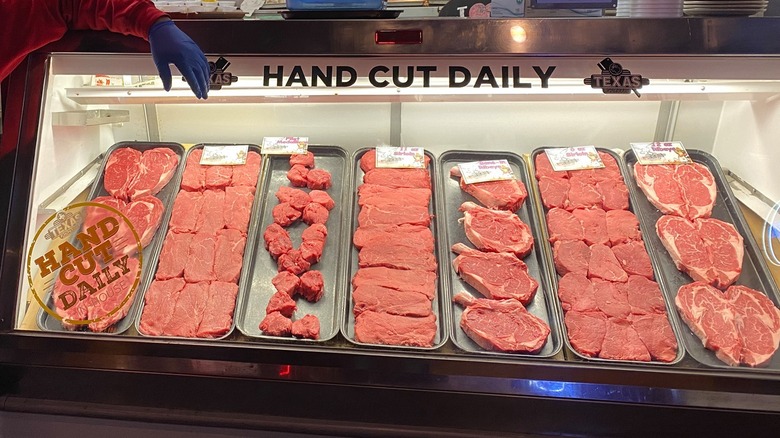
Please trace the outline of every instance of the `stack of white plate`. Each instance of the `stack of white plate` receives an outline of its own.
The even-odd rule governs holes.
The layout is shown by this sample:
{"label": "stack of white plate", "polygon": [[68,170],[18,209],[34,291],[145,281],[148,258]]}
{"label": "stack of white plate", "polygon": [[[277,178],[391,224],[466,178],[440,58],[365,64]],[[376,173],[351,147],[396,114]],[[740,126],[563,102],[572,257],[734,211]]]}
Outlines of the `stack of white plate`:
{"label": "stack of white plate", "polygon": [[708,0],[694,1],[684,0],[684,14],[690,16],[748,16],[762,13],[766,10],[769,0]]}
{"label": "stack of white plate", "polygon": [[682,17],[683,12],[683,0],[618,0],[616,15],[618,17],[651,18]]}

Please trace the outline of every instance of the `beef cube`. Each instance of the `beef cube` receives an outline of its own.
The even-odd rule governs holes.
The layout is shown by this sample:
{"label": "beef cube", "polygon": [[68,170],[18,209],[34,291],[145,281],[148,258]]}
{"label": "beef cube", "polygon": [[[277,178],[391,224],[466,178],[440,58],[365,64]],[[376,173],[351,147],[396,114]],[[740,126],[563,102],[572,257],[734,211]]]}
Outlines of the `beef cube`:
{"label": "beef cube", "polygon": [[309,169],[302,165],[293,165],[286,175],[291,184],[296,187],[307,187],[307,176],[309,172]]}
{"label": "beef cube", "polygon": [[238,286],[234,283],[230,282],[214,281],[209,286],[208,290],[209,298],[197,331],[196,336],[202,338],[216,338],[226,335],[231,329],[238,290]]}
{"label": "beef cube", "polygon": [[302,190],[285,186],[281,186],[276,193],[276,197],[280,203],[288,203],[295,209],[301,211],[313,201],[310,195]]}
{"label": "beef cube", "polygon": [[278,291],[272,295],[266,307],[266,314],[270,314],[274,312],[278,312],[290,319],[296,309],[296,302],[285,292]]}
{"label": "beef cube", "polygon": [[311,169],[308,173],[306,177],[307,181],[307,187],[310,189],[325,190],[329,189],[332,185],[331,174],[327,170],[321,169]]}
{"label": "beef cube", "polygon": [[275,223],[276,223],[283,227],[286,227],[291,225],[301,218],[302,212],[294,208],[291,204],[287,203],[281,203],[272,208],[272,215]]}
{"label": "beef cube", "polygon": [[290,155],[289,163],[291,167],[296,165],[300,165],[309,168],[313,168],[315,165],[314,153],[308,151],[302,154],[294,154]]}
{"label": "beef cube", "polygon": [[327,237],[327,229],[324,224],[313,224],[303,231],[301,238],[303,242],[312,241],[318,241],[325,242]]}
{"label": "beef cube", "polygon": [[292,335],[298,338],[315,340],[319,339],[320,329],[320,324],[319,320],[315,315],[307,314],[302,318],[293,322],[292,325]]}
{"label": "beef cube", "polygon": [[296,294],[300,285],[300,278],[294,274],[286,271],[283,271],[276,274],[272,280],[272,284],[278,292],[283,292],[292,297]]}
{"label": "beef cube", "polygon": [[303,211],[302,217],[304,222],[309,225],[317,223],[324,224],[327,222],[329,215],[328,209],[321,205],[317,203],[312,202],[305,207]]}
{"label": "beef cube", "polygon": [[298,294],[310,302],[316,302],[320,300],[324,293],[324,280],[322,272],[315,270],[305,272],[300,278],[301,282],[298,292]]}
{"label": "beef cube", "polygon": [[265,335],[272,336],[290,336],[292,328],[292,321],[288,318],[278,312],[274,312],[267,315],[260,324],[259,328]]}
{"label": "beef cube", "polygon": [[299,248],[303,258],[311,264],[318,263],[322,256],[324,250],[325,242],[324,241],[313,241],[303,241]]}
{"label": "beef cube", "polygon": [[335,206],[335,202],[328,193],[322,190],[312,190],[309,194],[311,201],[321,205],[328,210],[332,210]]}
{"label": "beef cube", "polygon": [[304,259],[300,251],[293,249],[282,255],[277,259],[278,267],[278,271],[281,272],[286,270],[296,275],[299,275],[308,270],[311,266],[309,262]]}
{"label": "beef cube", "polygon": [[278,259],[281,255],[285,254],[293,248],[291,239],[287,231],[278,224],[272,222],[266,229],[264,233],[265,248],[266,248],[274,259]]}

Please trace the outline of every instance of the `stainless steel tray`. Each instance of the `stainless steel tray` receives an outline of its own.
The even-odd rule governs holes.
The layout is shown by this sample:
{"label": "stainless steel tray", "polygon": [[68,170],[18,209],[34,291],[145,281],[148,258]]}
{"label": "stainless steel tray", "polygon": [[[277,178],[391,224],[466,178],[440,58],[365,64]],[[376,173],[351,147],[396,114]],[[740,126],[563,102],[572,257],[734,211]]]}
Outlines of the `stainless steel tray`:
{"label": "stainless steel tray", "polygon": [[[702,151],[689,149],[688,154],[694,161],[707,167],[713,175],[717,189],[717,194],[711,217],[733,224],[744,240],[745,255],[743,260],[742,273],[734,284],[743,285],[764,293],[778,306],[780,302],[780,294],[758,246],[753,237],[722,170],[717,160],[711,155]],[[667,296],[667,301],[672,303],[674,314],[678,315],[674,300],[680,287],[693,281],[688,275],[678,270],[662,243],[655,230],[655,223],[663,214],[651,204],[636,183],[634,172],[634,164],[638,161],[632,150],[625,153],[623,158],[627,172],[629,190],[634,194],[635,205],[638,209],[645,239],[653,248],[666,281],[666,288],[662,289]],[[699,338],[680,320],[680,329],[685,347],[692,358],[705,365],[713,367],[731,369],[736,368],[718,360],[713,351],[706,349]],[[776,353],[768,365],[756,370],[780,370],[780,354]],[[748,367],[739,367],[740,370],[753,370]]]}
{"label": "stainless steel tray", "polygon": [[[238,288],[238,292],[236,300],[238,303],[241,291],[248,279],[248,261],[251,254],[250,248],[253,246],[257,235],[257,216],[256,209],[259,197],[263,190],[263,186],[260,182],[260,175],[262,175],[264,166],[261,164],[258,177],[247,235],[243,257],[242,267],[239,279]],[[135,320],[135,329],[140,336],[151,338],[160,339],[183,340],[181,339],[208,341],[219,340],[227,338],[234,330],[236,326],[236,313],[234,309],[233,321],[231,327],[226,334],[217,338],[197,337],[156,336],[144,334],[139,330],[140,320],[143,313],[144,301],[145,300],[141,299],[140,307]],[[160,246],[155,253],[151,265],[155,267],[151,273],[155,275],[164,237],[167,233],[172,213],[172,208],[169,208],[164,217],[160,228],[165,230],[162,234]],[[142,297],[144,296],[154,278],[154,275],[149,275],[146,282],[143,284]],[[184,158],[184,162],[194,150],[203,148],[205,144],[196,144],[189,148]],[[181,176],[184,170],[184,164],[180,172],[180,176],[177,181],[175,194],[179,193],[181,182]],[[257,145],[249,144],[249,151],[253,151],[260,154],[261,148]],[[209,145],[221,145],[216,143],[209,143]],[[241,143],[242,146],[247,143]],[[171,202],[176,199],[174,197]]]}
{"label": "stainless steel tray", "polygon": [[[120,142],[111,146],[106,152],[96,178],[86,201],[90,201],[98,197],[109,195],[103,186],[105,169],[108,159],[115,150],[122,148],[132,148],[142,152],[153,148],[164,147],[173,150],[180,159],[177,168],[171,179],[162,190],[155,195],[163,204],[165,208],[161,222],[152,240],[142,251],[142,270],[141,277],[133,298],[131,306],[126,316],[104,332],[92,332],[85,326],[78,327],[75,332],[82,333],[116,335],[126,332],[133,324],[134,319],[140,310],[142,290],[144,284],[152,274],[152,261],[164,237],[164,232],[159,231],[164,228],[165,216],[170,209],[180,180],[183,167],[185,151],[181,144],[166,142]],[[63,328],[60,320],[41,309],[38,314],[37,323],[39,328],[45,331],[66,332],[73,333],[74,331]],[[53,306],[50,291],[45,299],[48,306]]]}
{"label": "stainless steel tray", "polygon": [[[529,174],[525,163],[519,155],[506,152],[496,152],[448,151],[441,155],[438,162],[440,202],[439,211],[443,219],[440,248],[441,254],[449,254],[440,259],[449,284],[444,297],[449,304],[452,317],[450,323],[450,338],[457,347],[466,352],[495,356],[505,358],[550,358],[559,353],[562,347],[560,331],[560,322],[556,311],[550,300],[550,291],[549,276],[552,268],[548,263],[543,247],[537,243],[542,240],[534,196],[529,184]],[[535,354],[523,353],[507,353],[485,350],[468,337],[459,324],[464,307],[452,302],[453,295],[466,290],[476,297],[483,297],[458,276],[451,264],[456,256],[449,248],[458,242],[470,245],[463,226],[458,220],[464,215],[458,209],[463,202],[470,201],[480,204],[471,196],[460,189],[459,178],[450,178],[449,171],[452,167],[462,163],[477,161],[507,159],[515,175],[527,188],[529,196],[517,213],[521,220],[530,226],[534,240],[534,250],[522,260],[527,264],[529,274],[539,282],[539,287],[533,300],[526,308],[529,312],[545,321],[550,328],[550,334],[542,350]]]}
{"label": "stainless steel tray", "polygon": [[431,224],[433,234],[436,241],[434,251],[438,266],[437,273],[437,293],[432,303],[432,310],[437,319],[437,334],[431,347],[398,346],[362,343],[356,340],[354,331],[355,317],[353,313],[351,280],[358,269],[358,251],[352,243],[352,236],[358,225],[357,220],[360,209],[358,202],[357,189],[362,183],[364,173],[360,167],[359,162],[364,153],[368,152],[372,148],[364,148],[357,151],[353,156],[352,162],[354,183],[351,190],[349,205],[351,209],[351,216],[349,220],[349,231],[345,237],[344,242],[345,249],[344,254],[345,259],[349,261],[349,266],[346,285],[349,289],[345,299],[345,303],[343,311],[345,315],[342,326],[342,333],[345,338],[352,343],[363,347],[375,349],[385,349],[397,351],[406,350],[420,350],[425,351],[436,350],[446,343],[448,336],[448,323],[449,319],[448,308],[444,295],[446,290],[445,280],[442,269],[442,259],[438,245],[441,238],[439,231],[439,215],[436,209],[438,191],[435,165],[435,157],[428,151],[424,152],[431,160],[428,170],[431,176],[432,196],[429,209],[433,216]]}
{"label": "stainless steel tray", "polygon": [[[680,362],[686,355],[676,310],[673,303],[669,299],[667,282],[663,275],[660,262],[656,255],[657,250],[647,239],[648,232],[646,227],[644,227],[638,210],[638,201],[629,187],[629,210],[636,215],[640,223],[644,243],[652,265],[656,281],[661,289],[664,300],[669,321],[678,345],[678,350],[675,359],[670,362],[654,361],[637,361],[606,359],[586,356],[576,351],[570,343],[564,320],[564,313],[557,292],[560,277],[554,268],[553,254],[549,239],[549,233],[539,187],[535,175],[535,159],[537,155],[544,152],[543,148],[537,148],[530,154],[530,170],[533,189],[535,193],[538,209],[540,213],[542,238],[540,243],[545,246],[549,266],[553,267],[550,272],[551,290],[551,295],[561,323],[561,328],[565,344],[568,352],[583,360],[602,363],[635,364],[645,365],[649,364],[667,366],[674,365]],[[618,154],[612,150],[604,148],[596,148],[600,152],[607,153],[615,159],[620,169],[624,182],[628,185],[626,170]]]}
{"label": "stainless steel tray", "polygon": [[[347,232],[343,217],[346,210],[346,194],[349,186],[348,155],[343,148],[336,146],[312,146],[307,149],[315,155],[315,167],[330,171],[333,186],[327,190],[336,203],[329,215],[327,223],[328,234],[321,261],[311,267],[323,273],[325,288],[324,296],[315,304],[302,299],[297,299],[296,317],[301,317],[306,314],[316,315],[320,322],[320,338],[316,340],[269,336],[262,333],[258,326],[266,315],[265,309],[271,296],[276,292],[271,280],[277,273],[277,264],[265,248],[262,234],[273,221],[272,209],[279,203],[275,196],[280,186],[291,186],[286,176],[290,168],[288,155],[269,155],[266,159],[262,198],[257,212],[258,224],[256,234],[260,234],[252,248],[248,280],[241,289],[238,308],[238,330],[249,337],[265,341],[311,344],[324,343],[337,335],[341,318],[340,308],[345,287],[341,249],[343,235]],[[302,233],[308,226],[300,221],[287,228],[295,248],[299,246]]]}

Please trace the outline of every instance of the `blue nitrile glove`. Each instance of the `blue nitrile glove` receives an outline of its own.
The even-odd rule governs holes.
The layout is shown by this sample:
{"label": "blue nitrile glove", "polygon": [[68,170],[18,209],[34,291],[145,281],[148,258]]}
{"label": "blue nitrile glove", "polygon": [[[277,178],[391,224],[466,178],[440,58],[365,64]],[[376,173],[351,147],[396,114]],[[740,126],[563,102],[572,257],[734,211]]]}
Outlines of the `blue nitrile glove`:
{"label": "blue nitrile glove", "polygon": [[210,70],[207,59],[195,42],[175,25],[172,21],[168,20],[155,23],[149,30],[149,41],[154,62],[157,68],[166,91],[171,90],[172,78],[169,64],[173,63],[183,75],[196,97],[206,99],[209,87]]}

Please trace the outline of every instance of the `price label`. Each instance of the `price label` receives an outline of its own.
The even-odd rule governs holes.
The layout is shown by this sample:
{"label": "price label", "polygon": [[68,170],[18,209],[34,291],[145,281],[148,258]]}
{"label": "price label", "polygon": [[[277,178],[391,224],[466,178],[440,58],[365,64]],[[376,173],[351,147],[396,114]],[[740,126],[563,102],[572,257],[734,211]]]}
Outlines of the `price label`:
{"label": "price label", "polygon": [[639,163],[644,165],[661,164],[689,164],[693,162],[681,142],[651,142],[647,143],[630,143],[631,147],[635,154]]}
{"label": "price label", "polygon": [[557,171],[580,170],[603,168],[605,167],[595,147],[596,146],[575,146],[577,147],[555,148],[547,148],[544,150],[552,166],[553,170]]}
{"label": "price label", "polygon": [[200,162],[201,165],[242,165],[246,163],[249,145],[204,145],[203,152]]}
{"label": "price label", "polygon": [[507,160],[494,160],[463,163],[458,165],[462,178],[466,184],[471,184],[483,182],[505,180],[511,180],[515,179],[513,172]]}
{"label": "price label", "polygon": [[376,168],[425,168],[425,159],[424,148],[418,147],[404,147],[378,146],[376,149]]}
{"label": "price label", "polygon": [[308,146],[309,138],[307,137],[264,137],[261,149],[261,154],[287,155],[306,154]]}

